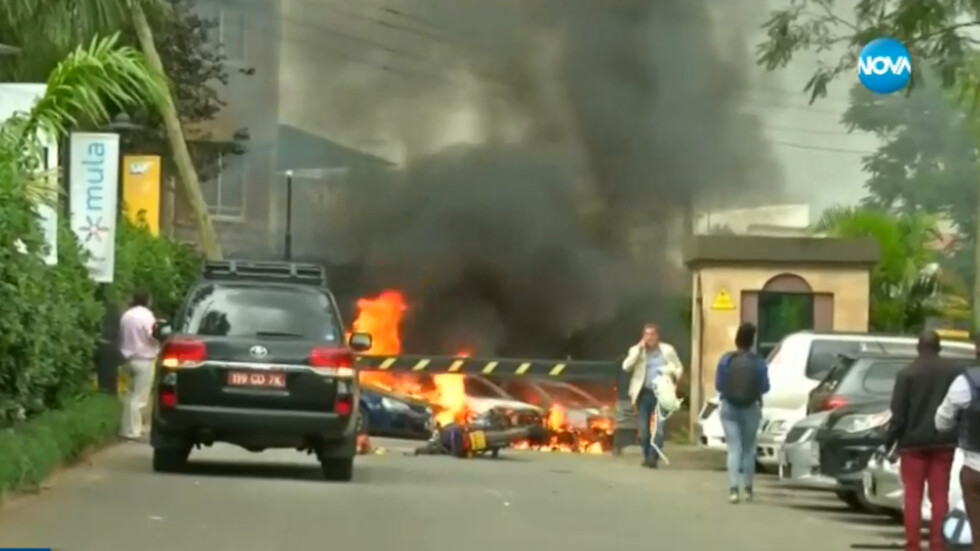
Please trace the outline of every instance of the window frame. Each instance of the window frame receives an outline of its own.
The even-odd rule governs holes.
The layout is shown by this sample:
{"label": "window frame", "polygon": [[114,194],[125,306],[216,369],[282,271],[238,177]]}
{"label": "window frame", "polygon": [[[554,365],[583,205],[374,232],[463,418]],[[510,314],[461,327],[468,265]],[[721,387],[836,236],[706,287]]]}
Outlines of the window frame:
{"label": "window frame", "polygon": [[218,168],[216,176],[205,184],[209,186],[212,182],[215,187],[215,199],[218,204],[211,204],[205,196],[205,203],[212,220],[227,222],[243,222],[246,217],[247,193],[247,180],[248,164],[247,153],[238,155],[232,154],[236,162],[241,161],[240,172],[241,204],[237,207],[237,214],[228,214],[222,211],[226,209],[234,209],[234,207],[224,205],[222,201],[222,190],[224,186],[226,169],[225,163],[226,153],[218,153]]}
{"label": "window frame", "polygon": [[[219,51],[225,58],[225,63],[231,67],[240,68],[247,64],[248,56],[248,23],[242,6],[237,5],[237,3],[228,3],[231,5],[226,5],[219,7],[217,17],[217,44]],[[240,55],[230,56],[225,38],[227,25],[226,24],[226,16],[232,16],[240,19],[241,25],[241,50]]]}

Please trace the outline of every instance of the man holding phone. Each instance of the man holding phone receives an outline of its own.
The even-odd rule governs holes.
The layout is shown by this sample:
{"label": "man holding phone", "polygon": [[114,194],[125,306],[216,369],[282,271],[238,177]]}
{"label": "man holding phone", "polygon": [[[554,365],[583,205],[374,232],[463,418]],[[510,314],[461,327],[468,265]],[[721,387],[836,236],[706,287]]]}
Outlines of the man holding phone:
{"label": "man holding phone", "polygon": [[664,425],[658,414],[655,427],[651,432],[651,426],[654,415],[657,411],[657,399],[655,391],[656,382],[659,377],[668,376],[675,382],[681,377],[683,366],[674,348],[668,344],[660,341],[659,331],[656,324],[649,323],[644,326],[642,336],[639,342],[630,348],[622,365],[623,369],[630,374],[628,390],[631,402],[637,410],[643,458],[643,466],[650,468],[658,468],[659,455],[651,443],[651,438],[655,438],[657,448],[663,449],[664,441]]}

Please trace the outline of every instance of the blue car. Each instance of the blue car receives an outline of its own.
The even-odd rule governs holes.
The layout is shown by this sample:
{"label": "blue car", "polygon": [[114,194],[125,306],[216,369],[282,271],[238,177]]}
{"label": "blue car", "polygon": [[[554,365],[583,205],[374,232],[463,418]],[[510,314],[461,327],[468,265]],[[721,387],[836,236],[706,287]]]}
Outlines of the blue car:
{"label": "blue car", "polygon": [[360,401],[361,411],[367,426],[367,431],[370,436],[422,439],[427,439],[431,437],[434,427],[433,409],[424,401],[395,393],[372,385],[362,384]]}

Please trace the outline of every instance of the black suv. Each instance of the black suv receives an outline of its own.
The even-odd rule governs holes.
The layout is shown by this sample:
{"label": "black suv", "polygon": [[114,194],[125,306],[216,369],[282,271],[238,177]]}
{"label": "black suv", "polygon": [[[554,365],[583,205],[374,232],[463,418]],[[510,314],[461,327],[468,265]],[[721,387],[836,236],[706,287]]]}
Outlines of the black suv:
{"label": "black suv", "polygon": [[175,323],[159,322],[156,335],[164,342],[158,356],[151,438],[154,471],[173,472],[184,467],[192,448],[225,441],[255,452],[270,448],[293,448],[317,455],[326,480],[348,481],[352,478],[359,418],[359,388],[352,354],[371,348],[371,335],[352,334],[348,345],[335,299],[326,286],[325,270],[318,265],[268,262],[224,261],[205,263],[203,276],[190,292]]}
{"label": "black suv", "polygon": [[[893,352],[885,350],[879,352],[838,355],[834,364],[818,385],[811,390],[808,397],[807,414],[832,410],[849,405],[856,405],[890,399],[897,375],[916,358],[912,353],[904,351]],[[973,360],[975,355],[971,350],[959,348],[944,347],[941,353],[943,357],[954,359]]]}

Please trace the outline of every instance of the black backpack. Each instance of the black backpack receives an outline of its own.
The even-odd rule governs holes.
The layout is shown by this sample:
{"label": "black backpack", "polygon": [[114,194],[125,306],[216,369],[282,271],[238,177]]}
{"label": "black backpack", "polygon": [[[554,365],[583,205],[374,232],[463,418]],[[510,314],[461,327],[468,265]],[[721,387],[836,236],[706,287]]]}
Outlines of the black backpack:
{"label": "black backpack", "polygon": [[761,400],[761,383],[758,368],[758,357],[755,353],[738,351],[731,354],[728,359],[728,368],[726,376],[723,382],[721,395],[723,399],[738,407],[745,407],[753,405]]}

